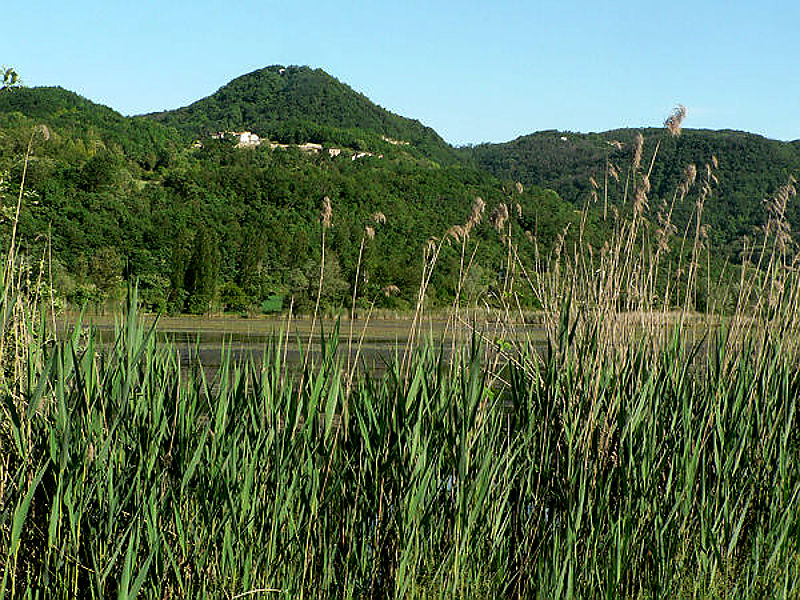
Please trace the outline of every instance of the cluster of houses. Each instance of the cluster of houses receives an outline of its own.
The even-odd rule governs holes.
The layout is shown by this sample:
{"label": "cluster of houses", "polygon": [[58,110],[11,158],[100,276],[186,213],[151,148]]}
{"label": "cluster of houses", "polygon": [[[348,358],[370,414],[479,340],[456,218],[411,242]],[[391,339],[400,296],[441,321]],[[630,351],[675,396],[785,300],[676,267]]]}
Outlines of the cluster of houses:
{"label": "cluster of houses", "polygon": [[408,145],[411,143],[407,141],[398,140],[390,138],[384,135],[381,135],[382,139],[388,143],[395,145]]}
{"label": "cluster of houses", "polygon": [[[221,131],[211,135],[211,138],[219,140],[224,139],[230,136],[237,140],[236,147],[240,148],[249,147],[256,147],[261,145],[262,141],[258,135],[249,131],[236,132],[230,131]],[[202,147],[202,143],[198,141],[195,145],[199,143]]]}
{"label": "cluster of houses", "polygon": [[[322,144],[314,143],[306,143],[294,145],[277,143],[264,140],[254,133],[249,131],[233,132],[235,131],[221,131],[211,135],[211,138],[219,140],[226,139],[230,137],[236,140],[236,148],[252,148],[260,146],[263,142],[268,142],[271,149],[287,149],[291,147],[295,147],[303,152],[318,154],[326,150],[330,157],[335,157],[339,156],[343,153],[343,149],[334,147],[324,148]],[[359,151],[346,151],[352,160],[357,160],[362,158],[375,156],[373,152]],[[408,144],[408,142],[403,142],[383,137],[384,140],[393,144]],[[193,143],[193,148],[202,148],[203,144],[199,139]],[[383,154],[379,154],[377,158],[383,158]]]}

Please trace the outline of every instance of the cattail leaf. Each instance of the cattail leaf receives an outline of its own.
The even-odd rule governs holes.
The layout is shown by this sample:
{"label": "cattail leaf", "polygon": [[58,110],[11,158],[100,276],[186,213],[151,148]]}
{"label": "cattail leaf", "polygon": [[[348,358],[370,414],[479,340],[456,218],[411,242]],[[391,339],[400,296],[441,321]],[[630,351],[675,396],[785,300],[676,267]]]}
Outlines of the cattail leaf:
{"label": "cattail leaf", "polygon": [[51,461],[47,460],[44,465],[38,469],[25,495],[15,509],[13,514],[10,540],[7,560],[16,555],[20,545],[23,527],[28,516],[35,492],[48,468]]}
{"label": "cattail leaf", "polygon": [[181,487],[182,493],[186,488],[188,483],[191,479],[200,461],[206,442],[210,430],[206,427],[196,447],[188,466],[184,472],[181,482]]}

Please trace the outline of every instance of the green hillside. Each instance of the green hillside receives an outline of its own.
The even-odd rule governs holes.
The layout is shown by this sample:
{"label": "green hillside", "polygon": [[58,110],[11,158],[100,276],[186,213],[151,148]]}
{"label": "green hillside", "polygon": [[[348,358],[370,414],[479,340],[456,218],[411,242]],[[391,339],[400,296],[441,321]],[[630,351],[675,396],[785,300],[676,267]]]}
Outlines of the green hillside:
{"label": "green hillside", "polygon": [[[33,152],[26,173],[27,196],[20,214],[19,231],[26,254],[41,257],[52,239],[53,280],[58,294],[67,301],[100,303],[119,294],[126,281],[138,281],[146,304],[153,309],[199,312],[215,307],[242,310],[276,309],[293,297],[296,310],[310,310],[315,295],[322,234],[318,219],[321,200],[327,195],[333,203],[333,225],[327,234],[326,274],[322,305],[333,308],[349,304],[365,227],[374,228],[374,239],[365,239],[359,287],[366,301],[385,307],[413,308],[420,282],[424,249],[431,238],[442,247],[427,299],[432,306],[450,304],[456,292],[462,244],[446,231],[469,220],[475,198],[481,196],[486,205],[482,223],[474,227],[465,249],[475,253],[475,264],[461,298],[492,301],[506,257],[502,237],[488,221],[490,213],[503,202],[508,204],[513,237],[520,242],[520,256],[531,264],[536,250],[525,232],[535,235],[541,251],[548,251],[568,222],[576,232],[577,214],[554,193],[531,185],[522,194],[487,173],[459,165],[440,164],[399,147],[396,152],[360,158],[303,153],[298,149],[236,148],[232,141],[207,138],[197,148],[173,128],[149,119],[126,117],[57,87],[7,91],[0,99],[0,174],[6,189],[4,204],[10,204],[21,178],[27,144],[40,124],[48,126],[49,140],[34,134]],[[399,117],[389,121],[410,129],[386,129],[390,135],[410,137],[417,125]],[[383,212],[387,223],[376,223],[371,214]]]}
{"label": "green hillside", "polygon": [[[763,225],[766,215],[761,202],[792,177],[800,175],[800,142],[782,142],[739,131],[717,131],[684,129],[679,137],[670,136],[662,129],[643,129],[644,142],[643,161],[648,163],[658,143],[659,149],[650,179],[650,203],[653,207],[658,201],[671,198],[685,168],[691,164],[700,169],[716,160],[717,166],[712,168],[717,179],[710,203],[706,203],[705,214],[713,243],[733,252],[743,236],[752,235],[754,228]],[[627,168],[631,162],[636,129],[623,129],[600,133],[586,134],[555,131],[543,131],[500,144],[487,144],[459,149],[463,157],[477,168],[483,169],[502,179],[513,179],[550,188],[577,207],[583,208],[591,195],[593,177],[601,189],[597,190],[601,196],[608,180],[610,201],[618,201],[624,193]],[[691,202],[676,205],[676,216],[683,225],[694,210]],[[795,202],[786,206],[789,219],[796,229],[800,227],[800,209]],[[620,179],[619,183],[605,171],[608,164],[611,175],[615,170]],[[622,142],[618,148],[612,141]]]}
{"label": "green hillside", "polygon": [[[236,78],[213,94],[190,105],[176,110],[152,114],[146,117],[176,128],[189,136],[202,138],[219,131],[249,130],[263,137],[286,143],[312,142],[349,147],[364,150],[391,152],[401,148],[414,154],[447,164],[457,161],[456,153],[435,131],[415,120],[405,118],[387,111],[319,68],[270,66]],[[397,145],[385,141],[383,137],[408,144]]]}
{"label": "green hillside", "polygon": [[[334,206],[333,226],[327,234],[325,307],[347,306],[355,283],[362,237],[366,240],[359,289],[380,307],[414,307],[425,247],[431,239],[442,248],[426,299],[431,305],[446,306],[456,295],[462,250],[476,256],[461,299],[492,302],[508,262],[504,236],[510,230],[523,265],[530,271],[563,240],[570,245],[577,237],[600,250],[618,224],[611,214],[632,215],[634,194],[651,172],[642,217],[656,229],[689,164],[697,167],[697,185],[670,212],[676,238],[684,233],[696,217],[700,181],[709,181],[710,194],[703,202],[703,234],[713,252],[705,266],[715,277],[727,262],[738,262],[744,236],[758,236],[767,214],[762,200],[800,171],[800,142],[784,143],[741,132],[685,130],[678,138],[656,129],[643,130],[642,163],[632,180],[630,166],[635,154],[635,129],[583,135],[549,130],[508,142],[454,150],[431,129],[383,110],[322,71],[301,67],[269,67],[234,80],[215,94],[180,110],[130,118],[60,88],[16,88],[0,92],[0,195],[4,194],[6,223],[13,215],[8,207],[21,180],[31,134],[45,124],[48,136],[36,135],[26,173],[26,190],[18,228],[27,254],[40,256],[52,244],[54,286],[61,297],[78,305],[86,300],[101,303],[119,293],[126,281],[139,281],[150,308],[197,312],[212,308],[273,310],[292,297],[298,310],[308,310],[316,292],[321,247],[320,204],[327,195]],[[236,148],[232,139],[212,140],[210,132],[244,129],[289,145],[284,148]],[[485,213],[462,249],[458,231],[469,219],[476,196],[485,200]],[[303,152],[291,144],[315,142],[351,150],[339,156]],[[490,222],[489,215],[504,204],[508,218],[499,234]],[[791,201],[785,209],[794,231],[800,231],[800,209]],[[686,257],[677,252],[668,257],[677,270]],[[537,305],[519,286],[524,307]],[[387,223],[376,224],[371,214],[384,213]],[[355,149],[373,153],[352,161]],[[374,229],[374,240],[365,238],[368,226]]]}
{"label": "green hillside", "polygon": [[0,126],[8,137],[19,133],[17,146],[4,142],[4,148],[18,154],[27,142],[26,126],[32,123],[45,123],[66,140],[97,150],[99,146],[116,154],[123,155],[143,169],[148,170],[167,165],[170,159],[184,144],[178,132],[151,121],[127,118],[110,108],[100,105],[59,87],[46,87],[30,88],[20,87],[0,93]]}

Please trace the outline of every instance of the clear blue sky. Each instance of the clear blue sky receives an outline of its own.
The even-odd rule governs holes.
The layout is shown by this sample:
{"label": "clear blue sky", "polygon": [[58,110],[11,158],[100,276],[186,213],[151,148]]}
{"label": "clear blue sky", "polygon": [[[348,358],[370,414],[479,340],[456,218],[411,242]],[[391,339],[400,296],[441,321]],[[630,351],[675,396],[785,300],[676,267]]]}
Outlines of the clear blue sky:
{"label": "clear blue sky", "polygon": [[363,0],[274,2],[266,1],[77,0],[73,1],[7,1],[2,11],[3,33],[0,37],[0,64],[16,67],[27,85],[60,85],[129,115],[178,107],[208,95],[236,76],[272,64],[304,64],[322,68],[391,111],[421,120],[455,144],[503,141],[538,130],[598,131],[617,127],[660,125],[672,106],[680,102],[688,107],[687,127],[743,129],[779,139],[800,139],[800,87],[799,0],[742,0],[653,3],[645,1],[562,0],[549,2],[498,0],[491,2],[449,1],[368,2]]}

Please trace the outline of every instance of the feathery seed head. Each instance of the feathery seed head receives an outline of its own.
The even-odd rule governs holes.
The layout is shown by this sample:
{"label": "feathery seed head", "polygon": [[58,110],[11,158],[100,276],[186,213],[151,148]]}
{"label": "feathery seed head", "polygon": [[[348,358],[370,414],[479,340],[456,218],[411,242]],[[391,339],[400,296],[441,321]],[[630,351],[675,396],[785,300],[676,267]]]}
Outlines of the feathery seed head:
{"label": "feathery seed head", "polygon": [[689,186],[693,185],[696,179],[697,173],[697,169],[694,164],[690,164],[686,167],[685,172],[685,180],[688,182]]}
{"label": "feathery seed head", "polygon": [[39,124],[36,128],[37,132],[41,133],[42,137],[44,141],[48,141],[50,138],[50,132],[49,128],[45,125],[43,124]]}
{"label": "feathery seed head", "polygon": [[499,232],[503,233],[503,227],[509,216],[508,206],[504,203],[501,203],[494,209],[489,218],[490,222]]}
{"label": "feathery seed head", "polygon": [[608,165],[608,175],[612,178],[618,183],[619,181],[619,173],[613,163],[609,162]]}
{"label": "feathery seed head", "polygon": [[636,171],[639,167],[641,163],[643,147],[644,140],[643,136],[641,132],[637,132],[634,142],[633,165],[633,170]]}
{"label": "feathery seed head", "polygon": [[647,193],[643,187],[638,187],[635,192],[634,197],[634,202],[633,206],[635,214],[642,214],[647,207]]}
{"label": "feathery seed head", "polygon": [[682,124],[687,114],[687,108],[679,103],[673,110],[673,111],[667,118],[664,124],[672,136],[676,136],[681,134]]}
{"label": "feathery seed head", "polygon": [[453,225],[447,232],[448,237],[453,238],[456,242],[460,242],[466,239],[468,236],[467,230],[463,227],[459,225]]}
{"label": "feathery seed head", "polygon": [[328,196],[324,196],[322,203],[322,207],[320,213],[320,221],[322,224],[323,228],[329,228],[331,225],[331,219],[333,214],[331,202],[330,198]]}
{"label": "feathery seed head", "polygon": [[681,183],[677,186],[682,200],[684,198],[696,181],[697,173],[697,169],[694,164],[690,164],[685,167]]}
{"label": "feathery seed head", "polygon": [[477,216],[479,222],[485,210],[485,203],[483,199],[479,196],[473,201],[472,208],[472,212],[473,216]]}
{"label": "feathery seed head", "polygon": [[385,297],[390,297],[399,293],[401,291],[400,290],[397,286],[392,284],[385,287],[384,287],[382,291]]}

